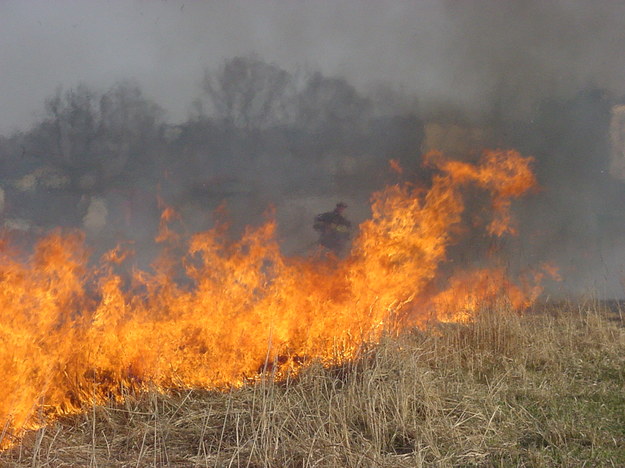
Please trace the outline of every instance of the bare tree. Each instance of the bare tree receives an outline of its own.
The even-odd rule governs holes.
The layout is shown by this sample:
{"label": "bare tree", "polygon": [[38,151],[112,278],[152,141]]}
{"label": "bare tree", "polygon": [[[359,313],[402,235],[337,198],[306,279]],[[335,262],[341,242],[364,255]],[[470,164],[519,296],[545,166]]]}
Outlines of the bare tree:
{"label": "bare tree", "polygon": [[125,169],[134,170],[140,170],[148,165],[146,159],[153,158],[152,150],[159,137],[158,133],[161,126],[162,111],[160,107],[144,97],[139,86],[131,82],[120,82],[101,97],[99,103],[99,151],[103,166],[108,176],[115,176]]}
{"label": "bare tree", "polygon": [[161,122],[161,111],[158,106],[145,98],[136,84],[121,81],[104,94],[99,94],[82,85],[64,92],[60,90],[45,102],[46,116],[43,122],[32,130],[25,140],[30,151],[37,154],[49,163],[62,169],[70,178],[76,188],[85,189],[118,175],[125,170],[131,170],[141,164],[148,157],[157,137]]}
{"label": "bare tree", "polygon": [[97,132],[97,104],[94,93],[84,85],[80,85],[75,89],[71,89],[63,93],[59,87],[54,96],[46,100],[45,105],[48,129],[52,132],[55,143],[52,157],[64,163],[73,165],[80,164],[82,159],[89,154]]}
{"label": "bare tree", "polygon": [[292,87],[293,79],[289,73],[278,67],[253,57],[235,57],[226,61],[215,74],[206,70],[202,84],[202,88],[209,98],[216,118],[225,120],[240,128],[265,128],[286,122],[288,114],[289,96]]}
{"label": "bare tree", "polygon": [[354,87],[343,78],[327,77],[318,72],[309,77],[302,91],[298,94],[297,107],[297,123],[312,131],[326,131],[331,130],[340,131],[349,126],[358,125],[365,121],[371,110],[371,105],[368,99],[361,96]]}

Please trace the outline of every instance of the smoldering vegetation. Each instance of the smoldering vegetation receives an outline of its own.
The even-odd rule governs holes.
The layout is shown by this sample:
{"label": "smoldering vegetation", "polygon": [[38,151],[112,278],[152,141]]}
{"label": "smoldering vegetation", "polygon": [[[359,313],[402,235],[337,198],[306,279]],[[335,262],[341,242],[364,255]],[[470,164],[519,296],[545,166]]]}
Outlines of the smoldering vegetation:
{"label": "smoldering vegetation", "polygon": [[[167,124],[166,113],[132,81],[115,83],[109,90],[96,90],[85,84],[59,90],[45,101],[42,119],[29,129],[0,137],[0,203],[3,226],[16,243],[26,245],[55,227],[82,229],[97,253],[121,243],[132,243],[140,261],[148,262],[155,248],[153,239],[158,229],[160,212],[170,206],[180,214],[176,228],[187,234],[212,227],[216,210],[228,217],[234,236],[247,225],[262,222],[270,206],[274,208],[285,253],[304,255],[315,241],[311,218],[342,200],[349,204],[348,216],[357,224],[368,216],[368,198],[373,191],[400,178],[427,185],[429,170],[421,164],[421,154],[434,149],[462,159],[476,159],[483,148],[514,148],[534,157],[541,190],[516,206],[520,236],[504,243],[476,233],[452,250],[453,262],[475,262],[494,247],[504,253],[510,268],[518,272],[547,261],[560,266],[565,282],[552,285],[553,292],[584,293],[592,289],[610,297],[622,295],[620,272],[625,261],[623,183],[611,169],[614,164],[614,131],[613,110],[623,100],[593,86],[558,97],[538,99],[528,112],[509,109],[505,92],[478,114],[446,104],[419,106],[419,97],[381,86],[365,94],[342,77],[288,71],[257,56],[232,57],[199,78],[198,96],[185,123]],[[389,159],[395,159],[404,170],[400,175],[389,169]],[[478,209],[469,211],[469,216],[480,214]]]}

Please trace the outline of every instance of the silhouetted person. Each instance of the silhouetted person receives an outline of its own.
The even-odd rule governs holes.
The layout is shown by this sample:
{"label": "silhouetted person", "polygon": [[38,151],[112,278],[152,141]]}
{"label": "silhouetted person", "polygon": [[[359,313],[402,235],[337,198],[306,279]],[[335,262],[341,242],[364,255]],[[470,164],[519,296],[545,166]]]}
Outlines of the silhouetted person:
{"label": "silhouetted person", "polygon": [[323,213],[316,216],[313,227],[316,231],[320,233],[319,244],[338,255],[342,254],[349,241],[350,237],[351,223],[342,215],[347,207],[344,202],[339,202],[333,211]]}

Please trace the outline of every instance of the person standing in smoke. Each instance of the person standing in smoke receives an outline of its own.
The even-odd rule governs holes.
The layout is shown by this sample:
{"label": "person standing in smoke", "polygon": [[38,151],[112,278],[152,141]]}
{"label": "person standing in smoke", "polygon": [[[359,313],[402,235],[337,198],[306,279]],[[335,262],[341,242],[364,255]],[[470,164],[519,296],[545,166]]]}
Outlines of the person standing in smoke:
{"label": "person standing in smoke", "polygon": [[316,216],[314,222],[313,227],[320,235],[318,242],[320,245],[328,249],[337,255],[341,255],[344,251],[350,239],[351,222],[346,219],[343,214],[347,206],[344,202],[339,202],[333,211],[323,213]]}

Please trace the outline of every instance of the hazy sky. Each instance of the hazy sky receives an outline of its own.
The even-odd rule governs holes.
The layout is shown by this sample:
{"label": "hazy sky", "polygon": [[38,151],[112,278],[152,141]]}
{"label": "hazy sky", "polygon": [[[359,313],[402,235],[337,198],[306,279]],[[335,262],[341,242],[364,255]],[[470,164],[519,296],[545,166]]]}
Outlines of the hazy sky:
{"label": "hazy sky", "polygon": [[0,0],[0,134],[23,128],[36,120],[43,110],[43,101],[61,85],[67,89],[82,82],[103,91],[121,79],[136,79],[146,94],[167,110],[170,121],[186,118],[191,101],[200,94],[199,83],[204,67],[216,67],[227,57],[254,53],[291,71],[297,68],[343,75],[362,88],[383,81],[417,94],[422,101],[443,98],[464,105],[480,105],[500,93],[524,99],[557,92],[568,92],[589,83],[609,88],[618,95],[625,92],[625,2],[617,0],[591,1],[578,0],[466,1],[305,0],[143,1],[117,0]]}

